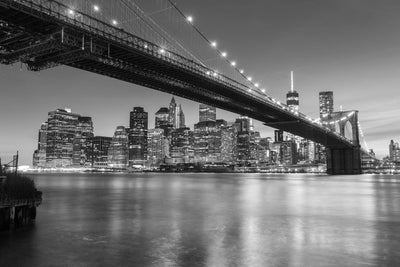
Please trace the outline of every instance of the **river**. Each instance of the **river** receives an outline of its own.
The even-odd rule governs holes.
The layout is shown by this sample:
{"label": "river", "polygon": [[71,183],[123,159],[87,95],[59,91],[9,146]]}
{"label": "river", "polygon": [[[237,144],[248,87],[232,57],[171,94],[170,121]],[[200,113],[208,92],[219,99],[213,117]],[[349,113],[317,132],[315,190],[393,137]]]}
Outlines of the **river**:
{"label": "river", "polygon": [[0,266],[400,266],[400,177],[387,175],[334,176],[299,174],[233,174],[145,173],[140,174],[37,174],[32,176],[44,196],[43,204],[38,208],[37,220],[33,227],[13,232],[0,233]]}

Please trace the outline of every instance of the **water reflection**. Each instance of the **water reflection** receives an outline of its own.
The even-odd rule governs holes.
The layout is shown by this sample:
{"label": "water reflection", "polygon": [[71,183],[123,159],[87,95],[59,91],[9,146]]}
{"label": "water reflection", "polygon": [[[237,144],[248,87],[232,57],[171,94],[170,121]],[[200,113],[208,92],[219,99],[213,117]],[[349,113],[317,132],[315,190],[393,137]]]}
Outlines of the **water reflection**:
{"label": "water reflection", "polygon": [[0,235],[0,266],[18,265],[23,266],[91,265],[168,266],[361,266],[365,265],[386,266],[400,265],[400,256],[397,249],[400,245],[400,178],[395,176],[338,176],[334,177],[311,175],[211,174],[193,174],[71,175],[36,175],[36,181],[44,192],[45,200],[39,211],[36,227],[22,232]]}

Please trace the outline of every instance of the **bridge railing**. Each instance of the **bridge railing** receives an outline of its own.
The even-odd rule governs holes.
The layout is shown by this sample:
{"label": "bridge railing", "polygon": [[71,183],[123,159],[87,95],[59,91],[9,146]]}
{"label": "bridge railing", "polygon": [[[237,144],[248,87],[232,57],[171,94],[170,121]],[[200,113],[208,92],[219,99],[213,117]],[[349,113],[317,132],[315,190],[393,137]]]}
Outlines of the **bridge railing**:
{"label": "bridge railing", "polygon": [[73,9],[66,5],[57,1],[51,0],[0,0],[0,2],[4,2],[9,5],[24,9],[24,11],[39,17],[48,16],[89,33],[97,34],[115,42],[120,43],[160,59],[207,78],[215,81],[249,96],[256,100],[279,109],[291,116],[309,123],[333,135],[342,140],[351,144],[351,140],[346,138],[324,126],[302,113],[292,111],[288,106],[263,93],[259,92],[256,88],[251,88],[244,84],[234,80],[210,68],[162,47],[158,45],[143,39],[123,29],[100,20],[92,16]]}

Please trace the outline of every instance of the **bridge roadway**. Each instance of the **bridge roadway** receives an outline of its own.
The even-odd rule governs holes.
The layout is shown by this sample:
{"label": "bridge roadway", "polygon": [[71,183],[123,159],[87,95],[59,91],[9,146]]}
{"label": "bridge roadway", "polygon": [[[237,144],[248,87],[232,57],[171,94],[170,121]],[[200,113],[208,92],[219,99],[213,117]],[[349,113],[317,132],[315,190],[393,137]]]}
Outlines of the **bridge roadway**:
{"label": "bridge roadway", "polygon": [[[359,162],[360,150],[359,142],[354,143],[301,113],[295,113],[280,102],[210,69],[205,66],[186,58],[155,44],[142,39],[119,28],[82,13],[76,11],[71,15],[68,7],[57,1],[35,0],[0,0],[0,62],[4,64],[12,64],[16,62],[24,62],[30,70],[38,71],[60,65],[64,65],[111,77],[207,104],[261,121],[266,125],[289,132],[321,144],[332,150],[353,151],[356,158],[344,160]],[[352,165],[345,170],[341,167],[332,173],[359,173],[358,167]]]}

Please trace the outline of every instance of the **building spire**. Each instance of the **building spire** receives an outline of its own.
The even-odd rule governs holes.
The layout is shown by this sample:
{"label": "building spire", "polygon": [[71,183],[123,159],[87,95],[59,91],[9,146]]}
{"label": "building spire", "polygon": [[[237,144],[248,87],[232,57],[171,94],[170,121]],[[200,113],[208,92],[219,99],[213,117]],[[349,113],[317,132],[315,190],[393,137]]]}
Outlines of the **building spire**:
{"label": "building spire", "polygon": [[295,72],[291,71],[291,92],[294,92],[294,73]]}

